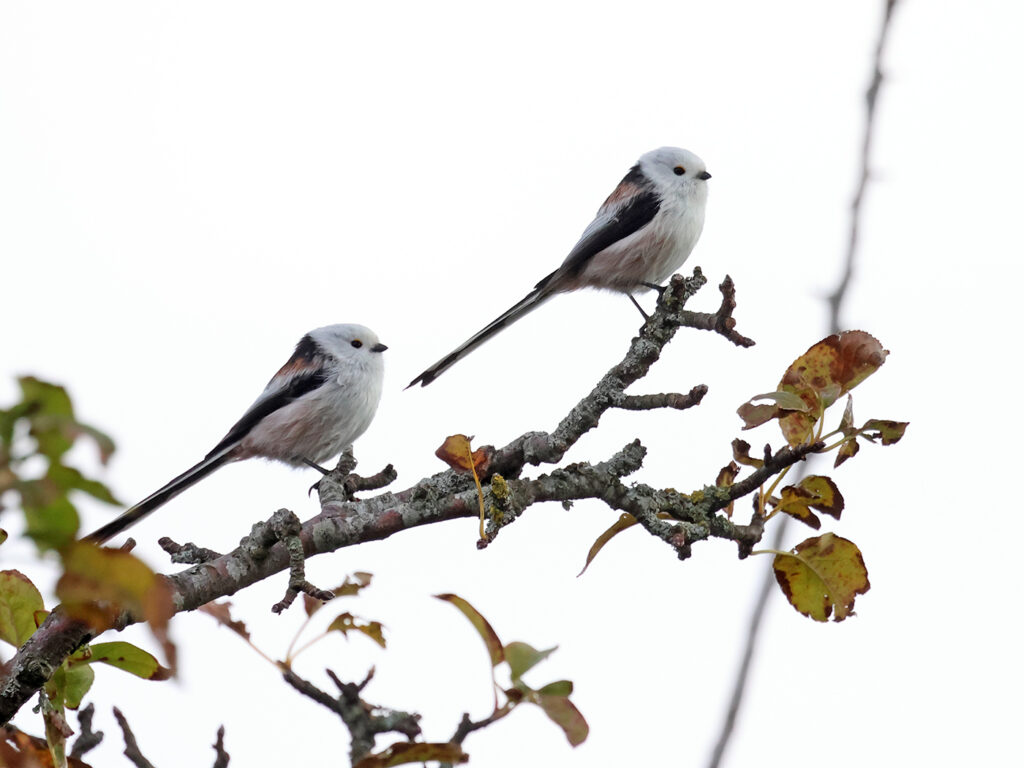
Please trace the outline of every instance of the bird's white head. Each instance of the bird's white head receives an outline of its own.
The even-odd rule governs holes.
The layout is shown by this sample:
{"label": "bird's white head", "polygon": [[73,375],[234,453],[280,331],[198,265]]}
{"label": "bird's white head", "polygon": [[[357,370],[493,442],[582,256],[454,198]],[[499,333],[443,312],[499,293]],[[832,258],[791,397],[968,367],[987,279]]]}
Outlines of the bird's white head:
{"label": "bird's white head", "polygon": [[663,197],[676,196],[702,201],[706,199],[707,191],[707,180],[711,178],[702,159],[690,151],[675,147],[662,147],[646,153],[639,159],[638,164],[642,173],[652,182]]}
{"label": "bird's white head", "polygon": [[376,334],[368,328],[357,324],[336,324],[315,329],[307,335],[325,352],[333,356],[340,362],[374,368],[382,369],[383,363],[381,353],[388,348],[380,342]]}

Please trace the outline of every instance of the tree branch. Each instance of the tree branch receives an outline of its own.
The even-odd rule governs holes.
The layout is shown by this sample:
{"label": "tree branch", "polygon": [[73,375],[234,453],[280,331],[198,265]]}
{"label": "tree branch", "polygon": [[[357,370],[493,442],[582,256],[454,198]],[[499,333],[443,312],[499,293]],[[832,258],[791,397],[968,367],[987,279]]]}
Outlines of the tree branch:
{"label": "tree branch", "polygon": [[353,765],[373,751],[377,734],[392,732],[401,733],[411,741],[420,736],[419,715],[377,707],[363,701],[360,695],[373,676],[375,670],[371,670],[360,684],[342,682],[330,669],[326,671],[339,690],[339,695],[335,698],[299,676],[289,667],[282,670],[285,681],[295,689],[338,715],[351,733],[350,759]]}
{"label": "tree branch", "polygon": [[[631,342],[627,353],[569,413],[552,432],[528,432],[502,448],[483,447],[489,458],[486,481],[500,474],[508,495],[498,500],[489,486],[486,495],[508,523],[538,501],[564,501],[597,498],[614,508],[633,514],[644,528],[673,547],[681,558],[689,555],[691,543],[710,537],[736,540],[742,558],[762,535],[763,521],[755,520],[743,527],[716,513],[740,494],[757,487],[762,478],[801,459],[816,446],[779,451],[773,462],[729,490],[710,486],[692,497],[642,485],[626,486],[619,479],[639,469],[645,450],[637,440],[606,461],[597,464],[577,463],[532,479],[518,480],[527,464],[555,463],[612,408],[688,407],[699,403],[706,387],[694,387],[689,394],[625,395],[624,390],[646,375],[680,326],[715,332],[744,347],[754,343],[734,330],[735,287],[727,276],[721,285],[722,303],[714,314],[689,312],[684,304],[707,282],[698,267],[690,277],[673,276],[654,312]],[[296,553],[306,558],[365,542],[384,539],[398,532],[462,517],[475,517],[479,512],[476,489],[471,476],[449,470],[424,479],[402,492],[387,492],[359,501],[352,499],[352,491],[375,488],[395,477],[390,467],[372,478],[339,479],[330,471],[321,482],[321,513],[287,536],[287,547],[280,534],[270,535],[268,524],[259,523],[234,551],[166,577],[175,611],[190,611],[296,565]],[[7,722],[71,652],[92,638],[86,625],[68,619],[58,607],[14,657],[0,680],[0,722]],[[355,461],[343,456],[338,472],[351,472]],[[126,614],[122,627],[140,619]],[[658,513],[668,513],[673,521],[660,520]]]}

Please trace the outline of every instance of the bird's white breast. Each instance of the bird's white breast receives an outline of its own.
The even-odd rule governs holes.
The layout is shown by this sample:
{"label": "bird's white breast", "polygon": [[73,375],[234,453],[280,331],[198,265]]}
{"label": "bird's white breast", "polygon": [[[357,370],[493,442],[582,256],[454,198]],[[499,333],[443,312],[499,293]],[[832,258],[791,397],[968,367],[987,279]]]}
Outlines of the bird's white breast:
{"label": "bird's white breast", "polygon": [[263,456],[294,465],[301,465],[304,459],[318,463],[323,463],[338,455],[366,431],[373,419],[382,393],[383,365],[379,359],[372,359],[368,364],[344,364],[335,369],[332,376],[321,386],[265,417],[243,440],[240,447],[243,454]]}

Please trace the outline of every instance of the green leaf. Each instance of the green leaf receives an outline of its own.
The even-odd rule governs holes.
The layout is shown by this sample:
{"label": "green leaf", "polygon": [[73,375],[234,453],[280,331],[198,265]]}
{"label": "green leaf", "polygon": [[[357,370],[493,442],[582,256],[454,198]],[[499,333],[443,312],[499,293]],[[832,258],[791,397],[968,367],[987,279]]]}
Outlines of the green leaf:
{"label": "green leaf", "polygon": [[573,692],[574,686],[572,682],[568,680],[560,680],[548,684],[537,690],[538,695],[551,696],[556,696],[567,697]]}
{"label": "green leaf", "polygon": [[47,472],[47,477],[52,480],[61,491],[66,493],[72,490],[80,490],[103,502],[114,505],[120,505],[119,501],[113,496],[111,491],[101,482],[84,477],[79,470],[62,464],[51,464]]}
{"label": "green leaf", "polygon": [[[80,436],[89,436],[99,448],[101,462],[106,463],[116,447],[109,436],[94,427],[78,422],[75,418],[70,397],[63,387],[32,377],[23,377],[18,380],[24,398],[16,418],[29,418],[29,434],[36,440],[39,453],[56,463]],[[0,425],[5,441],[9,444],[14,426],[5,419]]]}
{"label": "green leaf", "polygon": [[36,613],[45,609],[41,594],[28,577],[16,570],[0,571],[0,639],[16,647],[23,645],[36,630]]}
{"label": "green leaf", "polygon": [[550,696],[543,695],[537,697],[537,702],[548,717],[562,729],[571,745],[575,747],[584,742],[589,734],[589,727],[582,715],[567,697],[554,695]]}
{"label": "green leaf", "polygon": [[557,650],[557,646],[542,651],[536,649],[524,642],[516,641],[507,644],[504,648],[505,659],[509,665],[512,680],[517,681],[531,668]]}
{"label": "green leaf", "polygon": [[868,575],[861,552],[853,542],[830,533],[806,540],[789,552],[775,555],[773,567],[777,581],[791,603],[799,612],[818,621],[827,621],[831,615],[838,622],[853,614],[854,601],[857,594],[864,594],[870,587]]}
{"label": "green leaf", "polygon": [[454,594],[447,593],[435,595],[436,598],[450,603],[460,610],[469,620],[484,641],[493,667],[504,661],[504,651],[500,640],[488,621],[467,601]]}
{"label": "green leaf", "polygon": [[34,540],[39,549],[59,549],[74,541],[80,524],[78,513],[70,501],[65,496],[57,496],[41,507],[26,505],[24,512],[26,521],[25,535]]}
{"label": "green leaf", "polygon": [[95,675],[93,670],[85,664],[71,666],[65,669],[63,694],[65,707],[75,710],[79,708],[82,700],[92,686]]}
{"label": "green leaf", "polygon": [[125,671],[143,679],[159,681],[169,679],[172,675],[171,670],[162,666],[152,654],[130,643],[120,641],[91,644],[82,660],[87,663],[103,663]]}
{"label": "green leaf", "polygon": [[175,649],[168,636],[168,622],[174,611],[169,585],[165,578],[157,575],[143,562],[128,552],[97,547],[91,543],[78,541],[61,551],[64,572],[56,584],[56,593],[66,614],[70,617],[87,623],[95,634],[113,627],[123,611],[145,620],[156,638],[161,642],[170,665],[173,669]]}

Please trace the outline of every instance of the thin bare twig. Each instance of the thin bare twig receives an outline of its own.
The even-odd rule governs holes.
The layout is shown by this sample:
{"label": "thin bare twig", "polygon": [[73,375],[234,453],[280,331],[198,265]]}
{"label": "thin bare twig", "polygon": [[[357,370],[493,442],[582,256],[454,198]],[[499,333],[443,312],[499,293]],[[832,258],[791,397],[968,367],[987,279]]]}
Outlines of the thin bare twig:
{"label": "thin bare twig", "polygon": [[114,707],[113,712],[122,731],[125,744],[125,749],[123,753],[137,768],[156,768],[141,752],[134,735],[130,728],[126,718],[118,708]]}
{"label": "thin bare twig", "polygon": [[101,743],[104,735],[102,731],[92,731],[92,720],[95,710],[94,705],[90,703],[79,711],[77,715],[80,731],[69,754],[70,757],[78,759]]}
{"label": "thin bare twig", "polygon": [[[884,11],[873,57],[871,79],[865,94],[866,114],[860,157],[860,173],[851,206],[850,226],[842,276],[834,291],[827,298],[830,314],[829,334],[841,331],[840,315],[855,268],[862,208],[870,176],[870,157],[876,122],[877,99],[883,79],[882,61],[897,0],[884,0]],[[743,698],[768,598],[772,594],[775,580],[773,569],[769,568],[765,574],[749,621],[746,642],[727,711],[709,763],[709,768],[719,768],[734,729]],[[778,550],[782,548],[789,520],[786,515],[775,528],[772,548]]]}

